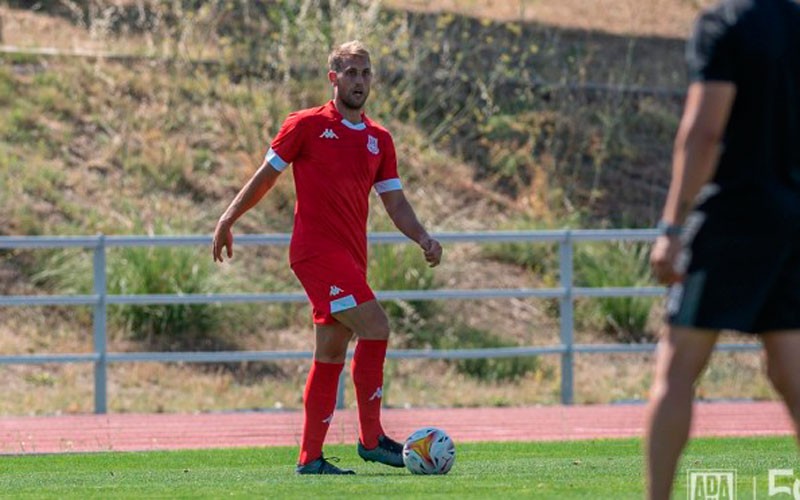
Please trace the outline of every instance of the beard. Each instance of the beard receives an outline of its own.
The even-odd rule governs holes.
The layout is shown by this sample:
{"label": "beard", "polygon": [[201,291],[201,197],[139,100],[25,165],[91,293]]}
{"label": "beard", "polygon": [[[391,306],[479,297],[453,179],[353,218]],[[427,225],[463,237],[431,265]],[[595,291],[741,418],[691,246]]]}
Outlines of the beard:
{"label": "beard", "polygon": [[369,92],[365,90],[360,97],[349,94],[341,95],[340,100],[343,105],[352,110],[358,110],[362,109],[367,99]]}

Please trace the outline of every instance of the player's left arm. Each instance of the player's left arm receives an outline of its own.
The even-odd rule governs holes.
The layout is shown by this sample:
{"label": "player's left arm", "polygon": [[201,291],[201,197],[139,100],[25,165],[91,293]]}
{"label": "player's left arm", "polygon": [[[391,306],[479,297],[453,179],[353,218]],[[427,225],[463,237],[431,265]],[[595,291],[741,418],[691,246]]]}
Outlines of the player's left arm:
{"label": "player's left arm", "polygon": [[412,207],[401,189],[387,191],[380,194],[381,199],[388,214],[396,227],[406,236],[417,243],[422,248],[426,260],[432,268],[440,263],[442,254],[442,248],[439,242],[430,236],[418,219]]}

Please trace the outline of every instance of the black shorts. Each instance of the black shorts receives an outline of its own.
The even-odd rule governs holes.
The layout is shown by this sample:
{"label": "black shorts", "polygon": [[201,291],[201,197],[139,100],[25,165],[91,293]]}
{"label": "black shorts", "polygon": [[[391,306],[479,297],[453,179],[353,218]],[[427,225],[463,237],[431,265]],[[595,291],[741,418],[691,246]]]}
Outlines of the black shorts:
{"label": "black shorts", "polygon": [[800,329],[800,225],[793,220],[787,220],[786,213],[779,213],[738,198],[730,203],[711,203],[700,211],[693,213],[687,226],[686,257],[688,265],[684,281],[670,288],[667,304],[668,322],[673,325],[717,330],[722,329],[751,333],[760,333],[778,330]]}

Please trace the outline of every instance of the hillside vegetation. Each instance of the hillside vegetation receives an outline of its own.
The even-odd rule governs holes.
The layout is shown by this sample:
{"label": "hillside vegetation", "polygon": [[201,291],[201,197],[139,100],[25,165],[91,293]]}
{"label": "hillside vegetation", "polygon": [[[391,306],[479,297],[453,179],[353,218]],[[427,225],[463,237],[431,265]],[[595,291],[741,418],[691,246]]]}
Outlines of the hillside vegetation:
{"label": "hillside vegetation", "polygon": [[[517,17],[490,2],[348,1],[182,2],[96,1],[12,2],[1,10],[3,44],[124,54],[125,58],[3,54],[0,75],[0,235],[209,234],[223,209],[260,163],[271,138],[290,111],[323,103],[330,97],[323,73],[329,46],[356,37],[371,46],[379,76],[367,111],[394,133],[407,193],[424,223],[433,231],[573,227],[649,227],[657,218],[668,179],[669,153],[681,106],[683,39],[676,35],[674,17],[663,25],[651,18],[633,30],[621,27],[617,11],[604,30],[601,10],[585,15],[576,2],[520,2]],[[239,349],[309,350],[312,342],[307,306],[263,305],[118,307],[112,310],[110,351]],[[111,411],[172,411],[298,407],[307,361],[199,366],[140,364],[115,365],[111,371]],[[544,358],[451,362],[405,361],[388,363],[387,400],[390,405],[464,405],[552,403],[558,400],[558,359]],[[238,248],[231,264],[212,266],[209,249],[117,249],[109,252],[110,293],[295,291],[300,288],[286,265],[285,248]],[[557,344],[557,307],[547,301],[498,301],[386,304],[396,332],[392,348],[437,348]],[[553,247],[451,245],[441,268],[431,273],[413,247],[374,247],[370,271],[375,289],[523,287],[550,286],[558,279]],[[0,312],[0,353],[90,352],[92,316],[87,308],[10,308]],[[40,367],[0,367],[10,382],[0,413],[91,412],[91,366],[64,365]],[[85,251],[0,251],[0,294],[89,293],[92,263]],[[661,304],[645,298],[578,302],[577,342],[639,341],[652,339]],[[580,403],[642,398],[649,382],[649,355],[578,357],[575,394]],[[576,277],[582,286],[648,284],[645,245],[587,245],[576,253]],[[292,224],[293,189],[289,170],[270,194],[235,227],[237,233],[289,232]],[[758,359],[731,353],[708,380],[707,395],[772,397],[765,385],[751,385]],[[682,0],[656,0],[689,19],[699,4]],[[391,226],[377,203],[370,221],[370,230],[389,230]],[[730,384],[719,383],[732,372],[740,373]]]}

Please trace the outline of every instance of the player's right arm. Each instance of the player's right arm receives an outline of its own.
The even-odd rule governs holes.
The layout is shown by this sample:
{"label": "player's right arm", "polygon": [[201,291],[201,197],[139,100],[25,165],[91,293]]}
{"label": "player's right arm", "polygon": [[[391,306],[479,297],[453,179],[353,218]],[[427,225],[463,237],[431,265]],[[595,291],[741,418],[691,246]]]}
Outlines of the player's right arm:
{"label": "player's right arm", "polygon": [[259,202],[274,185],[281,172],[277,170],[265,159],[260,167],[242,188],[217,222],[213,238],[212,249],[214,261],[223,262],[223,248],[225,248],[228,259],[233,256],[233,245],[232,226],[240,217]]}
{"label": "player's right arm", "polygon": [[302,147],[303,141],[303,130],[301,117],[297,112],[288,116],[275,138],[260,167],[239,192],[218,221],[215,230],[212,245],[212,253],[215,262],[223,262],[223,249],[225,249],[228,259],[233,257],[233,237],[231,229],[236,220],[261,200],[274,185],[281,172],[286,169],[298,154]]}

